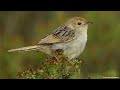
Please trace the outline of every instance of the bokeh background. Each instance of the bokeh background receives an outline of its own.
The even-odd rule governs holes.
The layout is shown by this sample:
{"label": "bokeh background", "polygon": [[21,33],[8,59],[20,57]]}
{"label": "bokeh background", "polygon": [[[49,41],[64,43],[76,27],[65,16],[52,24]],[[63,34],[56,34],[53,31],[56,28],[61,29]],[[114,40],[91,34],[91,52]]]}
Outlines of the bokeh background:
{"label": "bokeh background", "polygon": [[88,42],[86,48],[80,57],[81,59],[85,61],[85,63],[81,70],[81,76],[82,78],[86,78],[90,77],[92,78],[105,77],[119,77],[120,75],[120,12],[116,11],[0,11],[0,78],[16,78],[16,74],[30,65],[32,65],[36,67],[40,66],[47,56],[47,55],[41,52],[34,52],[36,51],[28,52],[23,52],[7,53],[7,49],[18,48],[24,46],[34,45],[38,43],[40,39],[44,37],[47,34],[54,30],[59,26],[61,25],[67,20],[72,17],[76,16],[80,16],[87,19],[89,21],[93,22],[94,24],[89,26],[88,33]]}

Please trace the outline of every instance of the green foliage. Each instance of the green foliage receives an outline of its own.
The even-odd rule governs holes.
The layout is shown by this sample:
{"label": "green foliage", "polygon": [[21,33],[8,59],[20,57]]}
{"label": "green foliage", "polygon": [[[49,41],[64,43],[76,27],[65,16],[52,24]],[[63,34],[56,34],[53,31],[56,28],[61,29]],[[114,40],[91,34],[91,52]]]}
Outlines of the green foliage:
{"label": "green foliage", "polygon": [[23,72],[18,72],[17,77],[21,79],[79,79],[81,78],[80,73],[80,69],[82,64],[81,64],[79,60],[74,60],[77,62],[73,62],[66,59],[65,58],[59,59],[59,61],[55,58],[50,58],[43,64],[42,65],[42,66],[38,68],[34,68],[34,67],[30,65],[27,69],[22,71]]}

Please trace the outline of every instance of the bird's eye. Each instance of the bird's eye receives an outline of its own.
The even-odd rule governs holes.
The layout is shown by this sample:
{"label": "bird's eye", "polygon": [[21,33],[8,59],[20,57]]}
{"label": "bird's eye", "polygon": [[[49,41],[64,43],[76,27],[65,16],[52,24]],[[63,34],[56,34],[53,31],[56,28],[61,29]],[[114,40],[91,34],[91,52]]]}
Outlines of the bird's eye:
{"label": "bird's eye", "polygon": [[80,25],[83,23],[79,22],[76,24]]}

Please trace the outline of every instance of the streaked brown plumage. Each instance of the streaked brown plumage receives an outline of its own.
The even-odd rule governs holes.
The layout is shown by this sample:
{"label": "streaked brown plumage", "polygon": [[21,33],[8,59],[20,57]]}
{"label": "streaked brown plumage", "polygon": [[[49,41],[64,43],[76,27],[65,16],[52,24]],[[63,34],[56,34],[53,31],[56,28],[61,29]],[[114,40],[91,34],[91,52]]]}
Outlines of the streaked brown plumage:
{"label": "streaked brown plumage", "polygon": [[88,24],[87,20],[80,17],[73,17],[61,26],[58,28],[53,32],[44,38],[40,40],[38,44],[34,46],[23,47],[21,48],[8,50],[8,52],[19,51],[28,51],[35,50],[45,52],[47,54],[54,56],[54,53],[53,52],[59,49],[60,49],[64,51],[63,55],[69,58],[70,60],[79,56],[83,51],[86,45],[87,39],[87,32]]}

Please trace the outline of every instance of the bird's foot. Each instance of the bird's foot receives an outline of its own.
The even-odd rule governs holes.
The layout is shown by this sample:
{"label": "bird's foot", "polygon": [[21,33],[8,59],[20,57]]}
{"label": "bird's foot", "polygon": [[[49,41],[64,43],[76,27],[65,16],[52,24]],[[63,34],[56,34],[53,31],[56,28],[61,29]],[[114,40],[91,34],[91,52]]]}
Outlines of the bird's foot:
{"label": "bird's foot", "polygon": [[51,64],[55,64],[59,62],[59,60],[56,56],[54,57],[47,58],[47,62]]}
{"label": "bird's foot", "polygon": [[72,61],[68,60],[67,61],[69,66],[73,66],[74,64]]}

